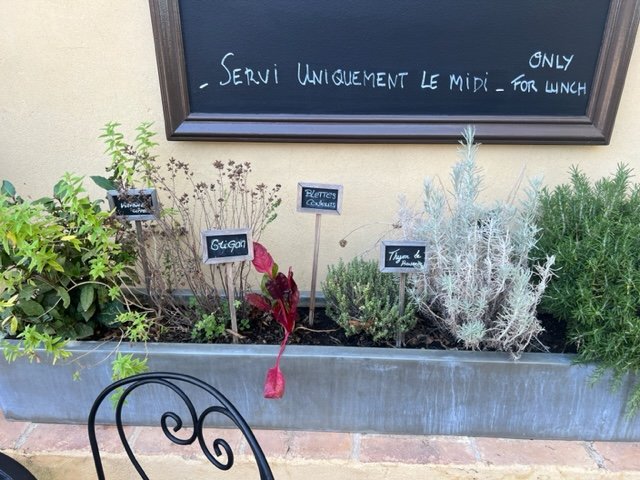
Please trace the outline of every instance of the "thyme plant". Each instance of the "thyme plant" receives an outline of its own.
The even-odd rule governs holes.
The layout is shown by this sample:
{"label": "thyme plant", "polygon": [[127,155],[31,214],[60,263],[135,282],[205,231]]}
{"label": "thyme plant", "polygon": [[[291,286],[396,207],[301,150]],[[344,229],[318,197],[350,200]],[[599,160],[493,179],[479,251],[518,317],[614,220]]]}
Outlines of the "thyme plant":
{"label": "thyme plant", "polygon": [[468,127],[463,132],[463,140],[459,149],[460,159],[452,169],[451,178],[453,192],[449,198],[443,186],[435,183],[433,179],[427,179],[424,184],[424,215],[418,216],[405,207],[400,208],[400,221],[406,238],[426,240],[428,260],[425,268],[411,276],[411,295],[422,313],[432,318],[466,349],[492,349],[509,352],[516,358],[535,340],[543,329],[536,315],[536,309],[550,278],[554,258],[552,254],[543,261],[530,267],[530,256],[537,240],[536,212],[539,201],[540,181],[534,179],[517,207],[512,201],[500,201],[491,206],[480,205],[477,201],[482,181],[476,161],[478,145],[474,143],[474,128]]}
{"label": "thyme plant", "polygon": [[376,261],[356,258],[347,263],[340,260],[338,264],[329,266],[327,275],[322,287],[325,297],[327,315],[343,328],[347,335],[363,332],[372,337],[374,341],[390,341],[399,333],[406,333],[416,324],[416,307],[414,302],[408,302],[402,315],[400,315],[398,285],[390,274],[381,272]]}

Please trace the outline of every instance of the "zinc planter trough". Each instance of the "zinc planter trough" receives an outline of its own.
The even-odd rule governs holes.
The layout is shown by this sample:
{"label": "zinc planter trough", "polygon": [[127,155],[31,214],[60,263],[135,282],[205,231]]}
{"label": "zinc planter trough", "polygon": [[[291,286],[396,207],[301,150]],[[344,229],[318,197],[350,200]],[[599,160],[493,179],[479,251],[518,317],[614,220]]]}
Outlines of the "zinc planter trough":
{"label": "zinc planter trough", "polygon": [[[634,378],[625,378],[617,393],[611,393],[608,377],[591,385],[590,378],[596,367],[572,364],[572,355],[529,353],[516,362],[501,353],[302,346],[288,346],[281,364],[287,382],[285,396],[279,400],[266,400],[261,395],[266,370],[273,366],[278,346],[167,344],[132,345],[120,346],[121,353],[148,354],[150,370],[188,373],[220,389],[236,406],[253,428],[438,435],[491,436],[496,437],[640,441],[640,417],[625,419],[625,403]],[[84,423],[94,398],[111,380],[110,357],[114,347],[108,343],[76,342],[70,346],[75,361],[63,364],[29,363],[25,358],[9,365],[0,358],[0,406],[7,418],[39,422]],[[157,425],[160,417],[167,410],[184,411],[176,396],[166,391],[148,390],[143,399],[129,398],[125,410],[131,423]],[[113,411],[102,409],[98,422],[113,422]],[[81,380],[72,379],[81,364]]]}

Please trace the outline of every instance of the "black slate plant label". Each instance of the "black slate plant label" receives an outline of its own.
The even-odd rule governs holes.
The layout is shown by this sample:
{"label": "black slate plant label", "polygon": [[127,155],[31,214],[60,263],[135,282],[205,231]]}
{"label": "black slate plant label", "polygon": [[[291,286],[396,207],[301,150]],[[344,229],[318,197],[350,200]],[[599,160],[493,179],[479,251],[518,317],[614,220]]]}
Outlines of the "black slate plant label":
{"label": "black slate plant label", "polygon": [[426,242],[414,241],[382,241],[380,259],[380,271],[385,272],[410,273],[422,268],[426,265],[426,250],[427,246]]}
{"label": "black slate plant label", "polygon": [[253,260],[253,246],[250,229],[245,228],[243,229],[213,230],[209,230],[201,232],[202,238],[203,262],[206,264],[215,264],[228,263],[249,260]]}
{"label": "black slate plant label", "polygon": [[153,220],[157,218],[158,206],[157,194],[155,189],[129,189],[124,192],[120,192],[116,190],[110,190],[106,193],[111,210],[115,209],[115,215],[129,221]]}
{"label": "black slate plant label", "polygon": [[329,214],[340,215],[342,207],[342,201],[343,185],[311,183],[298,182],[297,211],[318,214]]}

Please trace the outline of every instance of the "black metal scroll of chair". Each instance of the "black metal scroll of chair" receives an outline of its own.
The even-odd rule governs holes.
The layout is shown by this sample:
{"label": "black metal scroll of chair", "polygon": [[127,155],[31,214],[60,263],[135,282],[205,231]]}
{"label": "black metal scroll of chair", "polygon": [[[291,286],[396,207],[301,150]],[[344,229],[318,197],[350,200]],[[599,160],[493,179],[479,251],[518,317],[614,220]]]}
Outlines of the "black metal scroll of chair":
{"label": "black metal scroll of chair", "polygon": [[13,459],[4,454],[0,453],[0,480],[36,480],[36,477],[31,474],[25,467]]}
{"label": "black metal scroll of chair", "polygon": [[[118,389],[123,389],[115,409],[116,427],[124,449],[141,478],[147,480],[149,478],[137,460],[128,441],[123,427],[122,410],[127,398],[132,391],[143,385],[160,385],[174,392],[182,401],[189,412],[193,426],[193,432],[189,438],[178,438],[169,429],[176,433],[182,428],[183,422],[179,415],[171,411],[163,413],[160,419],[160,425],[165,436],[174,443],[180,445],[191,445],[197,440],[206,458],[216,467],[221,470],[228,470],[234,465],[234,454],[228,442],[221,438],[213,440],[213,454],[205,441],[203,428],[207,416],[213,413],[227,416],[243,434],[254,455],[261,480],[273,480],[273,475],[264,454],[248,424],[228,399],[214,387],[194,377],[182,374],[162,372],[164,373],[144,373],[114,382],[102,391],[95,400],[88,418],[88,433],[97,475],[99,480],[105,479],[98,443],[96,437],[95,422],[98,409],[104,400]],[[205,409],[198,415],[194,404],[185,392],[185,387],[191,388],[196,387],[210,394],[218,403]],[[175,423],[171,428],[167,423]],[[139,391],[137,397],[144,392]]]}

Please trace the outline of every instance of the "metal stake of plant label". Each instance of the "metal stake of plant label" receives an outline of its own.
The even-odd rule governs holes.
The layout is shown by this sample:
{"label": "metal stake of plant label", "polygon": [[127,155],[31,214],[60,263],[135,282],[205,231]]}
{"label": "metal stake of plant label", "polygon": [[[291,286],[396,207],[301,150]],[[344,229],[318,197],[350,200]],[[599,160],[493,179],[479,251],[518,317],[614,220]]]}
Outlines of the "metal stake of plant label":
{"label": "metal stake of plant label", "polygon": [[141,260],[143,269],[145,285],[147,294],[150,294],[150,272],[147,255],[146,248],[143,237],[142,226],[142,220],[137,220],[133,223],[135,223],[136,234],[141,255]]}
{"label": "metal stake of plant label", "polygon": [[322,215],[316,213],[315,230],[315,235],[314,252],[312,270],[311,286],[309,304],[309,318],[308,322],[309,326],[313,326],[314,320],[315,303],[317,274],[318,266],[321,220]]}
{"label": "metal stake of plant label", "polygon": [[231,319],[231,324],[232,330],[234,334],[232,340],[233,344],[238,342],[238,330],[236,314],[235,305],[235,297],[233,277],[233,263],[226,263],[226,269],[228,288],[228,295],[229,311]]}

